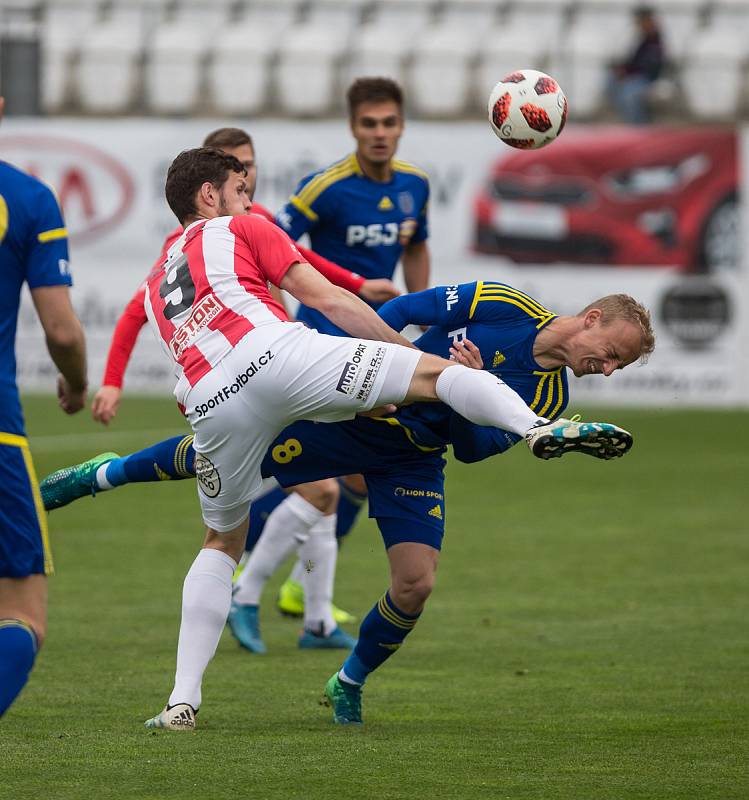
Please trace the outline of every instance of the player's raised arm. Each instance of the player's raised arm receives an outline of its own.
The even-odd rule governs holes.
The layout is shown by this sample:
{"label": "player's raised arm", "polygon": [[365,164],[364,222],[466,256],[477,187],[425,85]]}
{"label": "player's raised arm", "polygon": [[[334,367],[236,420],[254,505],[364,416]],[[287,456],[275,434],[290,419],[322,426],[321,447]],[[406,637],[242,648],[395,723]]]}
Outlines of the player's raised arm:
{"label": "player's raised arm", "polygon": [[293,265],[285,274],[280,285],[302,303],[319,311],[335,324],[352,335],[370,339],[396,343],[411,347],[411,343],[386,324],[371,307],[349,292],[332,284],[307,263],[300,262]]}
{"label": "player's raised arm", "polygon": [[430,326],[463,323],[469,319],[472,299],[475,294],[477,283],[472,283],[450,286],[442,286],[411,294],[402,295],[386,303],[378,312],[381,318],[394,329],[399,331],[410,325]]}

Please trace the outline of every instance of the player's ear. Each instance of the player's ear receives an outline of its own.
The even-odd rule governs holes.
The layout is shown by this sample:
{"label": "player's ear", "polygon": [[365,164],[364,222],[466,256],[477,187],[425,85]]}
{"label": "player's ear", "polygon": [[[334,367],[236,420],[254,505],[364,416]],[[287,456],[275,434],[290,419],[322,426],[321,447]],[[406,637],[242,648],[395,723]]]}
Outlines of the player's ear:
{"label": "player's ear", "polygon": [[602,317],[602,311],[597,308],[592,308],[587,311],[584,318],[584,326],[586,329],[591,327],[600,322]]}

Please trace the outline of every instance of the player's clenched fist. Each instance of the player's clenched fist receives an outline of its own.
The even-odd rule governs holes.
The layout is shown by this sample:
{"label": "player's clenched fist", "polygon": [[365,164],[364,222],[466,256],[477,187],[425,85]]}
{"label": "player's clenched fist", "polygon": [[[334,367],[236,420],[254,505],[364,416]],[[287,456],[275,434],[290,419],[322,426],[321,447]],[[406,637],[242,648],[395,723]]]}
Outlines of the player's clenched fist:
{"label": "player's clenched fist", "polygon": [[64,376],[59,373],[57,383],[57,393],[59,404],[63,411],[68,414],[72,414],[76,413],[85,407],[87,392],[87,387],[77,390],[73,390]]}

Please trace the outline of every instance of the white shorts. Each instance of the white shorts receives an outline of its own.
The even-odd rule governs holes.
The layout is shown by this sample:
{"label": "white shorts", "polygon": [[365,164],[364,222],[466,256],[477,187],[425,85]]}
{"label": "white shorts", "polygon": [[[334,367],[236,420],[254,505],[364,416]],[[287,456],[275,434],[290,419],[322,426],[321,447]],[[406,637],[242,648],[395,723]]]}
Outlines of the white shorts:
{"label": "white shorts", "polygon": [[329,422],[351,419],[358,413],[389,403],[399,403],[404,399],[422,352],[400,345],[321,334],[299,323],[278,323],[256,328],[244,337],[224,359],[187,392],[183,400],[187,418],[194,432],[195,464],[198,490],[204,522],[213,530],[223,533],[237,527],[248,515],[248,503],[262,492],[261,463],[271,442],[284,427],[299,419]]}

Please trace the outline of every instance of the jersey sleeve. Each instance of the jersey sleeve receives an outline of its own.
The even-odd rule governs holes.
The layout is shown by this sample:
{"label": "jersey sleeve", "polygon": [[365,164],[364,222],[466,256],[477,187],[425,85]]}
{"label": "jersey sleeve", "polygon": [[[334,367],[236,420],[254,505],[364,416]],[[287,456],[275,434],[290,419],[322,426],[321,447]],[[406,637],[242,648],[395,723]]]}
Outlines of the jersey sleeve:
{"label": "jersey sleeve", "polygon": [[312,251],[302,247],[298,247],[299,251],[308,262],[312,266],[332,283],[345,289],[355,294],[359,292],[366,279],[363,277],[342,267]]}
{"label": "jersey sleeve", "polygon": [[399,331],[411,324],[424,326],[461,324],[467,321],[471,300],[475,293],[476,282],[458,285],[438,287],[411,294],[404,294],[389,301],[377,311],[382,319],[395,330]]}
{"label": "jersey sleeve", "polygon": [[59,205],[53,193],[47,186],[40,184],[38,193],[35,199],[34,213],[31,232],[32,239],[27,254],[27,269],[26,279],[30,289],[47,286],[71,286],[72,282],[69,270],[68,235]]}
{"label": "jersey sleeve", "polygon": [[147,319],[144,303],[147,283],[143,282],[129,302],[119,319],[114,331],[106,363],[102,384],[122,388],[125,372],[140,331]]}
{"label": "jersey sleeve", "polygon": [[469,421],[457,413],[452,413],[450,419],[450,437],[454,454],[457,460],[466,463],[474,463],[494,455],[504,452],[523,438],[516,434],[492,427],[477,425]]}
{"label": "jersey sleeve", "polygon": [[289,268],[295,263],[306,262],[295,244],[288,235],[277,226],[258,216],[252,215],[246,215],[233,218],[231,225],[236,234],[242,236],[248,245],[258,267],[266,279],[278,287]]}
{"label": "jersey sleeve", "polygon": [[299,239],[302,235],[311,231],[319,221],[321,215],[325,213],[328,203],[325,191],[319,193],[314,192],[314,200],[309,200],[305,188],[314,181],[317,176],[313,174],[302,179],[284,207],[280,210],[276,217],[277,224],[294,240]]}

